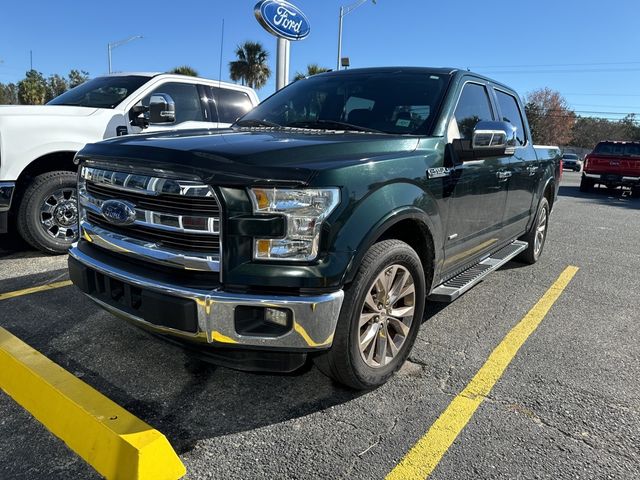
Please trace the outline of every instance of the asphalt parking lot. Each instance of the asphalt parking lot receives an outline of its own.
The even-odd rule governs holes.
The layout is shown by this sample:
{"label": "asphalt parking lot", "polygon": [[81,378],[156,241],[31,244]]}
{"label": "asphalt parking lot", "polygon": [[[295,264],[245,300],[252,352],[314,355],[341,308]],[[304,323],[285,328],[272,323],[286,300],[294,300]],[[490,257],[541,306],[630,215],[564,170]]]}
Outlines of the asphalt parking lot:
{"label": "asphalt parking lot", "polygon": [[[247,374],[204,364],[118,320],[96,307],[72,286],[0,300],[0,325],[166,435],[187,468],[187,478],[384,478],[423,435],[480,368],[496,346],[544,294],[568,265],[576,265],[579,271],[439,463],[430,478],[443,479],[492,478],[640,478],[640,200],[603,190],[585,195],[578,190],[580,173],[565,172],[543,258],[534,267],[511,262],[451,305],[431,305],[408,364],[387,385],[368,393],[355,393],[336,385],[312,367],[294,375]],[[93,470],[4,393],[0,393],[0,478],[33,479],[100,478]],[[66,258],[45,256],[23,248],[18,241],[0,237],[0,294],[67,279]]]}

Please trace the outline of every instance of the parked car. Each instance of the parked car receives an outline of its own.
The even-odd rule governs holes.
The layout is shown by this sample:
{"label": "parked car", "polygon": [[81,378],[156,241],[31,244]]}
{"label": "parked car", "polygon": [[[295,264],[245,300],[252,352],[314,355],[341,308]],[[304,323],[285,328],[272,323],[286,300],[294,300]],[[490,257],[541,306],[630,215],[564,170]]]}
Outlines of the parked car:
{"label": "parked car", "polygon": [[326,73],[299,80],[270,97],[227,130],[195,136],[190,133],[155,134],[110,140],[85,147],[79,154],[80,241],[70,250],[69,267],[71,281],[104,309],[224,365],[247,370],[294,371],[311,357],[323,372],[353,389],[368,389],[384,383],[406,360],[422,322],[426,301],[451,302],[515,256],[527,263],[538,262],[545,244],[551,210],[557,197],[561,158],[558,147],[533,147],[521,100],[510,87],[470,72],[451,69],[407,68],[373,68]]}
{"label": "parked car", "polygon": [[563,168],[572,170],[578,172],[580,172],[582,168],[582,162],[579,157],[579,156],[573,153],[565,153],[562,155],[563,163]]}
{"label": "parked car", "polygon": [[630,188],[634,197],[640,197],[640,142],[602,141],[596,145],[592,153],[586,155],[580,187],[581,191],[586,192],[591,191],[595,185],[603,185],[610,189],[614,189],[620,186]]}
{"label": "parked car", "polygon": [[256,93],[250,88],[199,78],[169,74],[132,73],[111,75],[95,78],[59,96],[43,106],[0,106],[0,233],[7,233],[9,217],[14,218],[16,227],[23,239],[34,247],[49,253],[63,253],[77,238],[78,228],[76,184],[76,166],[73,162],[74,155],[87,143],[122,135],[196,128],[227,127],[259,102]]}

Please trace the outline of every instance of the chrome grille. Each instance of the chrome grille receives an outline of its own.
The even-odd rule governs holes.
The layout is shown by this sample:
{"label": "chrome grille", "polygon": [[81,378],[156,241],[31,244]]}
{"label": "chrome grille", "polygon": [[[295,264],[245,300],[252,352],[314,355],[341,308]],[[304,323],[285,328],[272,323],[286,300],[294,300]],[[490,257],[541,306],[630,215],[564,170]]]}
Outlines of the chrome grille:
{"label": "chrome grille", "polygon": [[[82,238],[113,252],[179,268],[209,271],[218,271],[221,253],[221,209],[217,198],[210,186],[195,180],[181,180],[109,170],[84,166],[81,170],[78,188],[81,213]],[[135,215],[127,225],[115,224],[102,214],[102,204],[108,200],[119,200],[135,208]]]}

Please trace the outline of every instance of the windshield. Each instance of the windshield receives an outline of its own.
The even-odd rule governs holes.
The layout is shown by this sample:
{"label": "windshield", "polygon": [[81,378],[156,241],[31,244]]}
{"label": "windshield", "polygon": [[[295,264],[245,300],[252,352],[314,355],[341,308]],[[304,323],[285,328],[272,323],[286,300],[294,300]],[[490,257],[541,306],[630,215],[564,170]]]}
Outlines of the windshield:
{"label": "windshield", "polygon": [[256,126],[293,127],[317,129],[372,131],[393,134],[427,135],[430,130],[450,77],[446,75],[437,75],[399,71],[395,72],[361,73],[348,73],[336,75],[323,75],[300,80],[267,99],[237,122],[238,126]]}
{"label": "windshield", "polygon": [[577,160],[580,158],[577,155],[573,154],[564,154],[563,157],[563,159],[573,160]]}
{"label": "windshield", "polygon": [[68,91],[48,102],[48,105],[58,105],[79,106],[95,108],[114,108],[121,102],[148,81],[150,77],[142,76],[110,76],[96,78],[88,81]]}

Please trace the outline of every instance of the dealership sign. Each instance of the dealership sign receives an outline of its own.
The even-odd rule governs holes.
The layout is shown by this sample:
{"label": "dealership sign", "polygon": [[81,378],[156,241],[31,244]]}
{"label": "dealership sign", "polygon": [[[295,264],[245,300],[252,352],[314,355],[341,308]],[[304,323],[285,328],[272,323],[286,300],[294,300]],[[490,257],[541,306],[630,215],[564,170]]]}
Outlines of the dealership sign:
{"label": "dealership sign", "polygon": [[295,6],[285,1],[267,0],[262,0],[255,5],[254,12],[259,23],[270,33],[280,38],[296,41],[306,38],[310,32],[310,25],[308,20],[302,11]]}

